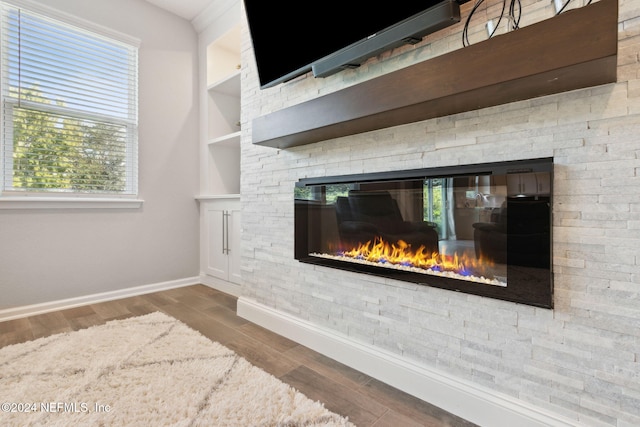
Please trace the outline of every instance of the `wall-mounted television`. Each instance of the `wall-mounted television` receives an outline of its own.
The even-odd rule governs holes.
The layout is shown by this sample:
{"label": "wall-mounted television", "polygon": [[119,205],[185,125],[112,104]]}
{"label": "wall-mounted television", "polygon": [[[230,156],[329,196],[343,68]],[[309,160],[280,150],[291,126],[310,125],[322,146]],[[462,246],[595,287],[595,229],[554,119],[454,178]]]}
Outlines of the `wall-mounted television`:
{"label": "wall-mounted television", "polygon": [[318,77],[325,77],[343,69],[355,67],[368,58],[405,43],[416,43],[428,34],[460,21],[459,5],[469,0],[444,0],[408,1],[377,3],[368,1],[350,1],[329,0],[316,4],[308,4],[292,0],[273,2],[261,0],[244,0],[248,24],[253,46],[261,89],[271,87],[312,71]]}

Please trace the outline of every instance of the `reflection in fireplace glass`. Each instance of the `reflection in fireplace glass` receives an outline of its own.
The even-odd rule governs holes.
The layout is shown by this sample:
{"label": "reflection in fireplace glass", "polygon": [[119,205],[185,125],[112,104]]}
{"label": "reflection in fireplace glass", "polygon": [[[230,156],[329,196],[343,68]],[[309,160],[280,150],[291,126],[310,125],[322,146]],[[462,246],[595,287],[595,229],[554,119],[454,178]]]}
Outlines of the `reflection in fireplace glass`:
{"label": "reflection in fireplace glass", "polygon": [[495,170],[464,173],[434,176],[434,169],[424,176],[395,178],[387,174],[345,177],[326,183],[303,182],[295,188],[296,208],[296,258],[302,261],[470,292],[518,301],[532,295],[527,302],[535,305],[550,306],[551,196],[551,170],[547,167],[520,168],[498,174]]}

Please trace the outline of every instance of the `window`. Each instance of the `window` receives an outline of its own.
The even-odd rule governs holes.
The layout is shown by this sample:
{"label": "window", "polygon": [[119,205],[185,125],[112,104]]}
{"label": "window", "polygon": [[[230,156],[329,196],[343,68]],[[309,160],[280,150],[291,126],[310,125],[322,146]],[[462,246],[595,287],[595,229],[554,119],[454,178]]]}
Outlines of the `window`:
{"label": "window", "polygon": [[335,203],[337,198],[341,196],[346,197],[348,194],[349,190],[354,189],[355,186],[351,184],[335,184],[331,185],[326,185],[319,187],[294,187],[294,198],[302,200],[315,200],[330,203]]}
{"label": "window", "polygon": [[55,193],[66,194],[137,195],[137,47],[54,19],[1,2],[1,86],[2,92],[0,149],[0,191],[3,196],[32,193],[51,195]]}
{"label": "window", "polygon": [[423,221],[434,223],[440,239],[446,239],[449,237],[447,224],[448,218],[447,212],[448,200],[447,194],[451,179],[447,178],[429,178],[424,180],[423,187]]}

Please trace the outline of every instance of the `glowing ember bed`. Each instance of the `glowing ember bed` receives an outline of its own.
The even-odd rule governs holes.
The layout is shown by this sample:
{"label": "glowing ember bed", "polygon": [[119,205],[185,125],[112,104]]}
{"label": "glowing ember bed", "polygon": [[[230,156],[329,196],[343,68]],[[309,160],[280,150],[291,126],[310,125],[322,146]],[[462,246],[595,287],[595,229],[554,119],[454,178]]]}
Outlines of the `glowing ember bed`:
{"label": "glowing ember bed", "polygon": [[551,221],[553,162],[549,158],[533,160],[366,174],[301,179],[295,187],[295,257],[301,262],[369,274],[462,292],[549,308],[553,306],[551,259]]}

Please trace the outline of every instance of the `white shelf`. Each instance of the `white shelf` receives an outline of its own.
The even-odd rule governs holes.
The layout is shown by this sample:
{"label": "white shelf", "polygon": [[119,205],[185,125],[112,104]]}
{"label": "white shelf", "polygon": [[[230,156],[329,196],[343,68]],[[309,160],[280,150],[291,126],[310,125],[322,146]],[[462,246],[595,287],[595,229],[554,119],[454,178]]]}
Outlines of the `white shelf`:
{"label": "white shelf", "polygon": [[[200,142],[200,193],[194,196],[200,206],[201,243],[200,248],[200,266],[204,283],[223,283],[223,290],[240,283],[240,240],[241,234],[240,197],[241,133],[240,129],[241,117],[241,24],[239,15],[236,23],[229,22],[230,28],[221,36],[217,27],[200,33],[200,47],[205,53],[201,63],[203,74],[201,80],[202,130]],[[218,35],[213,40],[214,33]]]}
{"label": "white shelf", "polygon": [[219,82],[236,73],[241,62],[241,26],[239,23],[231,28],[231,29],[208,44],[206,48],[206,81],[208,86],[215,82]]}
{"label": "white shelf", "polygon": [[202,95],[205,102],[206,132],[205,138],[201,142],[201,164],[203,168],[201,178],[201,194],[229,197],[226,195],[240,193],[240,180],[241,134],[240,130],[241,108],[241,25],[238,23],[222,35],[206,43],[205,85]]}
{"label": "white shelf", "polygon": [[238,71],[228,76],[209,85],[206,89],[210,92],[218,93],[230,96],[240,97],[240,77],[241,73],[239,69]]}
{"label": "white shelf", "polygon": [[214,138],[208,140],[208,146],[239,146],[240,143],[241,133],[240,131]]}
{"label": "white shelf", "polygon": [[199,195],[195,196],[195,199],[199,201],[218,200],[225,200],[229,199],[234,200],[239,200],[240,198],[240,194],[205,194],[207,195],[202,194],[204,195]]}

